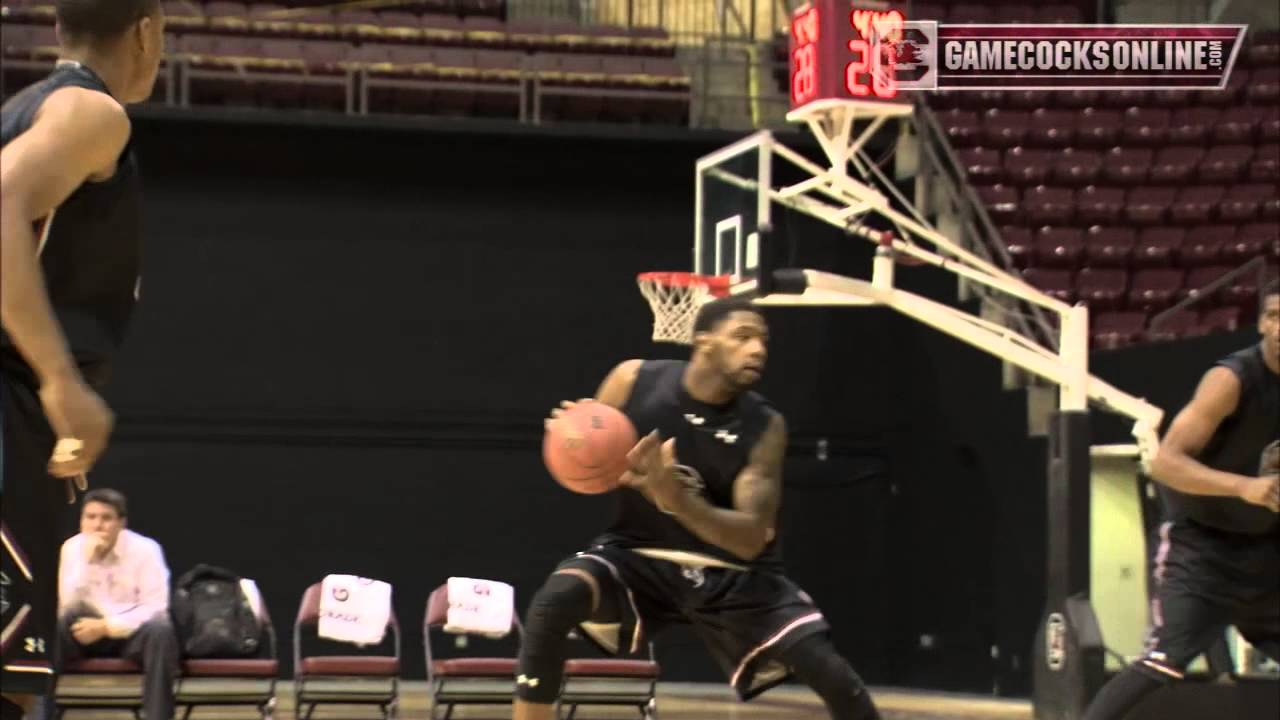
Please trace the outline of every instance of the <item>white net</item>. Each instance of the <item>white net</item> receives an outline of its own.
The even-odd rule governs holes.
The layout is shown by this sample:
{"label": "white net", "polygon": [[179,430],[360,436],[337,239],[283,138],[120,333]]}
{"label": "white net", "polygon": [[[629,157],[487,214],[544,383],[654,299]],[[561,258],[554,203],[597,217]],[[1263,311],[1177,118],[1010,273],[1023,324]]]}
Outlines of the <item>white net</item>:
{"label": "white net", "polygon": [[688,273],[667,273],[655,272],[638,275],[637,283],[642,294],[648,302],[654,314],[654,323],[652,337],[654,341],[690,345],[693,341],[693,330],[697,314],[703,305],[726,293],[728,285],[727,278],[704,276]]}

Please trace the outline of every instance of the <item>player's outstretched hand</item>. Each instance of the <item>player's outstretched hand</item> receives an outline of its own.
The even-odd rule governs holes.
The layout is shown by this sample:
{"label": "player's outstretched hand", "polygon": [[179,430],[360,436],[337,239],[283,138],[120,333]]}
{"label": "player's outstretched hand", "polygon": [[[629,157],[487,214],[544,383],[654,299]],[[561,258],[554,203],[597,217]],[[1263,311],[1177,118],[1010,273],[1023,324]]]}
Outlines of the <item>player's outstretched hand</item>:
{"label": "player's outstretched hand", "polygon": [[552,423],[556,421],[563,414],[580,403],[595,401],[593,398],[583,398],[576,401],[568,401],[570,400],[561,401],[560,406],[551,410],[548,417],[544,419],[544,428],[549,429]]}
{"label": "player's outstretched hand", "polygon": [[81,476],[89,471],[104,451],[114,426],[114,414],[96,392],[77,376],[48,381],[41,386],[39,393],[41,402],[51,426],[60,441],[49,461],[48,470],[51,475],[64,478]]}
{"label": "player's outstretched hand", "polygon": [[656,430],[645,436],[628,452],[627,461],[630,469],[619,478],[620,485],[639,490],[663,512],[675,513],[685,498],[686,485],[673,471],[676,464],[675,437],[663,442]]}
{"label": "player's outstretched hand", "polygon": [[1247,502],[1267,508],[1273,512],[1280,512],[1280,475],[1269,475],[1257,477],[1241,484],[1240,497]]}

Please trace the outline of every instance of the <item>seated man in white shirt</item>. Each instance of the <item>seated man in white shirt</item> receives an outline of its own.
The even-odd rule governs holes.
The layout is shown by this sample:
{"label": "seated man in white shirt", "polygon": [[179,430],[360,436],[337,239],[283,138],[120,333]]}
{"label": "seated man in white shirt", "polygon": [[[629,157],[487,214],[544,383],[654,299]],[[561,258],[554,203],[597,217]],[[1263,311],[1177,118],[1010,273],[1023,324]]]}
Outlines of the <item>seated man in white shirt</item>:
{"label": "seated man in white shirt", "polygon": [[83,657],[123,657],[139,663],[144,669],[144,712],[147,720],[172,720],[174,711],[173,685],[179,665],[179,646],[169,616],[170,573],[161,548],[154,540],[125,528],[128,512],[124,495],[112,489],[95,489],[84,495],[79,532],[62,545],[59,572],[59,632],[58,665]]}

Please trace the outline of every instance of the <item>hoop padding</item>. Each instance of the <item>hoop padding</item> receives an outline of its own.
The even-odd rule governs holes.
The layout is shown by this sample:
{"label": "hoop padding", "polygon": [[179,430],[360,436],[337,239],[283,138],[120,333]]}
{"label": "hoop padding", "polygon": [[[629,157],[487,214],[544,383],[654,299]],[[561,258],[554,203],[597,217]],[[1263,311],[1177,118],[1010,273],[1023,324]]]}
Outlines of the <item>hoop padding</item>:
{"label": "hoop padding", "polygon": [[653,341],[692,345],[694,324],[699,310],[705,303],[728,294],[730,283],[730,276],[707,276],[684,272],[646,272],[637,276],[637,283],[641,293],[648,302],[654,314]]}

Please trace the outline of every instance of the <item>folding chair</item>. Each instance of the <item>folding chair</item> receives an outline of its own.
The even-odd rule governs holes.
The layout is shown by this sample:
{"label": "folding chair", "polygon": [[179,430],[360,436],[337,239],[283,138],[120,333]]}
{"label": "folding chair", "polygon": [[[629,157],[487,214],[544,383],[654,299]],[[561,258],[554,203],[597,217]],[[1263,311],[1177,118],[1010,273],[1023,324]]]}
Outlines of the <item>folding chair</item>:
{"label": "folding chair", "polygon": [[265,603],[261,603],[261,618],[264,640],[260,658],[192,658],[184,659],[176,691],[176,705],[185,709],[181,720],[188,720],[197,706],[254,706],[263,720],[271,720],[277,703],[276,688],[279,670],[278,647],[276,633]]}
{"label": "folding chair", "polygon": [[67,662],[58,679],[54,695],[54,720],[60,720],[68,710],[127,710],[140,720],[143,698],[142,667],[135,662],[121,658],[85,658]]}
{"label": "folding chair", "polygon": [[[375,705],[380,709],[385,720],[394,720],[397,714],[401,647],[401,633],[394,610],[390,614],[388,623],[393,649],[393,655],[302,655],[302,627],[316,627],[319,621],[322,583],[317,583],[305,589],[294,625],[295,710],[298,720],[309,720],[319,704]],[[388,643],[384,638],[382,649]]]}
{"label": "folding chair", "polygon": [[[515,657],[463,657],[435,659],[432,649],[432,631],[441,632],[446,624],[449,606],[447,583],[433,591],[426,604],[423,629],[424,647],[429,687],[433,702],[431,712],[431,720],[450,720],[456,705],[510,705],[514,696],[517,661]],[[512,626],[516,631],[518,639],[523,640],[523,629],[517,614],[513,612]],[[443,717],[437,713],[440,709],[444,710]],[[478,637],[473,634],[465,634],[466,637]],[[509,630],[504,638],[511,636]]]}
{"label": "folding chair", "polygon": [[580,706],[631,706],[638,709],[643,720],[657,720],[656,688],[661,669],[656,660],[654,645],[649,642],[647,659],[613,659],[585,658],[571,659],[566,662],[564,679],[557,714],[565,720],[573,720]]}

